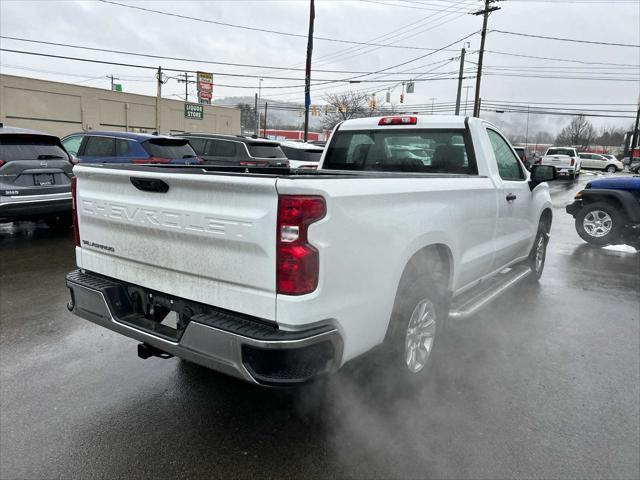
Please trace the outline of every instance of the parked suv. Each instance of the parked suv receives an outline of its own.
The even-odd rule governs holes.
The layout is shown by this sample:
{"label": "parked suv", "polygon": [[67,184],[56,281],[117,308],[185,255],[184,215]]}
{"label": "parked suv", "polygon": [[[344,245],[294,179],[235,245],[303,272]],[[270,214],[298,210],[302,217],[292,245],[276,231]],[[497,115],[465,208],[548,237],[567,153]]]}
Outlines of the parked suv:
{"label": "parked suv", "polygon": [[179,136],[188,140],[191,146],[206,164],[226,166],[251,166],[280,167],[290,165],[278,142],[253,137],[200,133],[186,133]]}
{"label": "parked suv", "polygon": [[603,170],[609,173],[615,173],[624,169],[624,165],[614,157],[612,159],[607,156],[599,154],[587,152],[582,152],[578,154],[581,160],[581,166],[586,169],[594,169]]}
{"label": "parked suv", "polygon": [[124,132],[102,131],[73,133],[63,138],[62,142],[67,151],[74,156],[74,162],[85,163],[122,163],[145,164],[195,164],[202,163],[186,140],[169,136]]}
{"label": "parked suv", "polygon": [[4,127],[0,123],[0,222],[43,218],[49,222],[65,222],[71,218],[72,207],[71,192],[72,163],[69,155],[63,147],[58,137],[37,131],[11,127]]}

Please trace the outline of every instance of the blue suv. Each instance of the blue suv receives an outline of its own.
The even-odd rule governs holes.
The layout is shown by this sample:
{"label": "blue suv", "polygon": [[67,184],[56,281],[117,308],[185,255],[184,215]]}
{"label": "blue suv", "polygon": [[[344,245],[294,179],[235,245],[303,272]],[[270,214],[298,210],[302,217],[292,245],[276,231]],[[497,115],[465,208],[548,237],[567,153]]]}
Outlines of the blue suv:
{"label": "blue suv", "polygon": [[76,132],[63,138],[62,143],[67,151],[72,155],[75,163],[117,163],[150,164],[201,164],[202,160],[198,157],[189,144],[187,140],[174,137],[137,133],[105,131]]}
{"label": "blue suv", "polygon": [[640,176],[627,176],[623,177],[610,177],[588,182],[585,188],[576,194],[574,203],[566,206],[566,211],[575,218],[575,229],[582,239],[589,243],[602,246],[611,244],[625,243],[640,250]]}

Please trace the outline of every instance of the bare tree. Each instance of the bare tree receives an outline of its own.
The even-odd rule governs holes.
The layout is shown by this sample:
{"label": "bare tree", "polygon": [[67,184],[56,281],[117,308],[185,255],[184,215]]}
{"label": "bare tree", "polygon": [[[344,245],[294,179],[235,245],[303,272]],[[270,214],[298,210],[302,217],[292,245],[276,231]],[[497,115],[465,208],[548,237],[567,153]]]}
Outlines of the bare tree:
{"label": "bare tree", "polygon": [[331,130],[339,123],[345,120],[356,118],[366,117],[371,115],[371,109],[369,105],[370,95],[355,91],[340,93],[328,94],[323,98],[327,104],[327,113],[323,117],[322,121],[323,127],[327,130]]}
{"label": "bare tree", "polygon": [[562,130],[556,139],[556,143],[560,145],[577,146],[585,149],[589,147],[596,136],[596,132],[594,126],[583,116],[581,115],[576,117],[565,127]]}

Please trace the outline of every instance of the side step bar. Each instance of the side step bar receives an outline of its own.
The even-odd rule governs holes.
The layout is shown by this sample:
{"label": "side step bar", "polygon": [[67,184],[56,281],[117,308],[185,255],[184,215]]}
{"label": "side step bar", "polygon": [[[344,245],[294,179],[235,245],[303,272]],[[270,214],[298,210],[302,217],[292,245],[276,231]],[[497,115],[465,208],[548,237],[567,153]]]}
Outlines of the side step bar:
{"label": "side step bar", "polygon": [[472,316],[499,296],[504,292],[524,279],[531,273],[531,269],[527,266],[519,265],[507,269],[469,291],[464,293],[458,297],[453,299],[449,315],[450,318],[463,319]]}

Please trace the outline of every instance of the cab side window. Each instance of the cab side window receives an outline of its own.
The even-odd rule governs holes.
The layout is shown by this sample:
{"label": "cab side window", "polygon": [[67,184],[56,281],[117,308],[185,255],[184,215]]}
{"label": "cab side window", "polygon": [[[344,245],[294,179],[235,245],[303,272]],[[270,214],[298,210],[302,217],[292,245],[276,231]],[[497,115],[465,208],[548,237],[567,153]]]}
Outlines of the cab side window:
{"label": "cab side window", "polygon": [[85,147],[84,156],[109,157],[116,156],[115,151],[115,138],[111,137],[90,136]]}
{"label": "cab side window", "polygon": [[520,163],[517,157],[513,152],[509,144],[503,137],[493,130],[486,129],[496,160],[500,177],[504,180],[518,181],[526,179],[521,168]]}
{"label": "cab side window", "polygon": [[70,137],[66,138],[62,143],[68,153],[77,156],[83,139],[83,135],[77,135]]}

